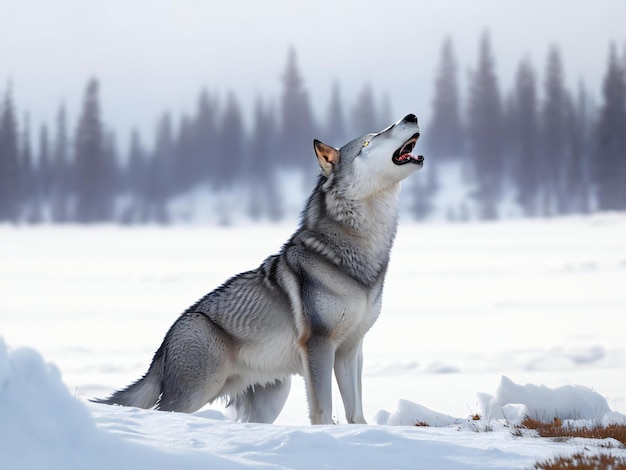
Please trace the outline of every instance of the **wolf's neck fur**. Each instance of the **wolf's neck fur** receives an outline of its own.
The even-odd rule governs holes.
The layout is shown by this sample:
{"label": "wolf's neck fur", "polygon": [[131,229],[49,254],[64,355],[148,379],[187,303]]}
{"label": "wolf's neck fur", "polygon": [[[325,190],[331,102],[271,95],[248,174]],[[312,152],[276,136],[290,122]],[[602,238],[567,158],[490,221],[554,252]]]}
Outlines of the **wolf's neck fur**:
{"label": "wolf's neck fur", "polygon": [[399,184],[395,184],[366,199],[358,200],[351,199],[342,194],[336,186],[324,191],[319,184],[309,201],[301,229],[301,240],[304,245],[324,256],[332,263],[339,265],[362,283],[370,285],[377,281],[386,271],[390,252],[397,229]]}

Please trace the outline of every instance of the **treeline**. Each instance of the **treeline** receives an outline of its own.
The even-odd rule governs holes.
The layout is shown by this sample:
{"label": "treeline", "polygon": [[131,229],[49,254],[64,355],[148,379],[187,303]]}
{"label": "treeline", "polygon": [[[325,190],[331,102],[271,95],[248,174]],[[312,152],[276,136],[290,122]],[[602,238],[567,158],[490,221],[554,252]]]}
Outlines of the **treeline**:
{"label": "treeline", "polygon": [[[65,110],[61,106],[54,126],[41,125],[34,140],[27,114],[19,123],[10,84],[0,105],[0,222],[25,223],[168,223],[197,219],[198,206],[209,207],[220,223],[231,223],[236,213],[252,219],[276,220],[293,215],[291,207],[301,208],[306,191],[286,183],[298,175],[312,187],[317,170],[310,145],[314,136],[337,145],[353,136],[385,127],[394,119],[388,97],[376,97],[371,86],[365,83],[353,106],[345,107],[338,82],[333,86],[325,117],[315,118],[294,51],[290,50],[282,77],[282,93],[277,103],[258,97],[251,110],[244,110],[232,92],[225,98],[202,90],[193,113],[176,119],[167,111],[158,121],[153,143],[146,145],[138,132],[133,130],[128,152],[120,152],[113,130],[103,120],[100,108],[100,86],[96,78],[88,81],[80,114],[73,131],[68,126]],[[500,91],[488,34],[481,38],[478,60],[469,77],[465,101],[462,97],[459,70],[451,39],[444,42],[436,78],[432,114],[428,128],[422,129],[428,150],[425,176],[412,179],[405,190],[413,195],[404,209],[420,220],[439,210],[453,220],[498,218],[507,212],[502,201],[511,201],[527,217],[626,209],[626,61],[611,44],[600,106],[596,106],[582,83],[574,93],[567,89],[559,49],[550,49],[542,83],[529,59],[521,62],[512,88],[507,94]],[[467,197],[442,207],[436,196],[451,189],[446,168],[460,167],[462,185]]]}
{"label": "treeline", "polygon": [[[252,130],[247,129],[241,104],[232,92],[225,99],[205,91],[200,92],[194,112],[176,121],[168,111],[158,119],[153,145],[146,146],[137,130],[131,132],[128,154],[120,154],[113,131],[102,119],[99,81],[94,78],[88,81],[78,122],[73,133],[69,130],[65,109],[61,106],[52,133],[47,125],[41,126],[37,139],[33,139],[27,114],[19,127],[10,85],[0,106],[0,222],[29,223],[96,223],[113,221],[123,223],[167,223],[194,219],[193,208],[179,209],[176,200],[198,192],[200,199],[212,193],[218,223],[230,223],[238,211],[248,218],[276,221],[284,217],[292,205],[284,197],[298,197],[297,206],[301,208],[303,191],[284,195],[280,184],[306,172],[307,184],[312,188],[317,172],[312,143],[314,136],[332,142],[343,142],[348,134],[385,127],[392,119],[387,98],[376,99],[371,85],[365,83],[353,108],[344,111],[339,84],[334,83],[325,126],[320,125],[314,117],[298,66],[295,51],[290,49],[282,78],[283,88],[279,106],[259,96],[252,108]],[[35,150],[30,140],[37,141]],[[202,200],[198,205],[211,204]]]}
{"label": "treeline", "polygon": [[[502,200],[513,200],[520,212],[527,216],[548,216],[604,210],[626,210],[626,55],[621,58],[614,43],[609,46],[608,64],[601,90],[601,104],[596,106],[582,81],[574,92],[567,89],[563,64],[559,48],[550,48],[541,82],[530,59],[523,59],[519,64],[511,90],[505,93],[500,90],[488,33],[481,37],[477,64],[469,75],[466,103],[462,105],[458,76],[458,66],[451,39],[446,40],[443,46],[436,82],[432,121],[428,135],[430,152],[461,164],[467,180],[471,182],[471,199],[475,206],[476,217],[487,219],[499,218],[504,210]],[[461,206],[456,213],[467,216],[468,209]]]}

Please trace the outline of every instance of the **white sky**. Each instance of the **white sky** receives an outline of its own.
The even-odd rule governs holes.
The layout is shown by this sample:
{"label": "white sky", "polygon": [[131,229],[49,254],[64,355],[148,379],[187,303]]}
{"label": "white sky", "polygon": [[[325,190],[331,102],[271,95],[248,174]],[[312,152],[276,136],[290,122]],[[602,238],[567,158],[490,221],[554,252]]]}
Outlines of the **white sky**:
{"label": "white sky", "polygon": [[61,101],[68,106],[70,127],[74,128],[86,81],[92,74],[100,78],[104,120],[118,130],[118,143],[125,145],[130,128],[137,125],[147,138],[159,116],[167,108],[176,116],[192,111],[201,87],[224,94],[231,89],[237,94],[245,114],[251,115],[255,96],[278,100],[281,90],[280,77],[284,69],[289,45],[294,46],[317,116],[325,116],[333,80],[339,80],[346,105],[351,105],[365,82],[370,82],[378,96],[388,92],[396,117],[413,111],[426,123],[431,112],[431,92],[443,37],[451,34],[461,66],[462,94],[466,91],[467,71],[476,63],[479,35],[487,28],[490,32],[502,89],[508,90],[514,71],[522,58],[529,55],[542,79],[549,45],[556,44],[561,48],[568,82],[573,89],[581,78],[598,95],[606,66],[609,42],[615,41],[622,51],[626,43],[626,1],[538,0],[511,1],[503,0],[370,0],[352,1],[330,0],[244,0],[236,1],[190,0],[0,0],[0,90],[3,94],[10,79],[19,113],[29,112],[34,133],[42,122],[51,124]]}

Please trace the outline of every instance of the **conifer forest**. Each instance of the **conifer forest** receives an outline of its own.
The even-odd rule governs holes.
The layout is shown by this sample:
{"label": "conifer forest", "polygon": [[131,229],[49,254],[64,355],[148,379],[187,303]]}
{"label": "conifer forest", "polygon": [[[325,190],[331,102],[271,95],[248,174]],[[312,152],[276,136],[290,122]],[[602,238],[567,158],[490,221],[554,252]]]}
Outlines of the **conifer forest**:
{"label": "conifer forest", "polygon": [[[234,92],[225,96],[199,89],[193,113],[177,117],[168,111],[155,118],[155,133],[148,142],[137,130],[130,132],[130,142],[118,142],[113,126],[104,121],[102,109],[106,102],[106,84],[93,77],[86,79],[81,108],[76,122],[68,122],[65,106],[60,105],[54,122],[33,126],[27,114],[13,98],[12,87],[20,85],[6,81],[0,94],[0,223],[28,224],[49,223],[73,223],[168,224],[195,221],[197,208],[206,202],[220,224],[232,224],[234,212],[251,220],[274,221],[296,216],[318,173],[312,147],[314,137],[338,147],[357,135],[382,129],[396,119],[387,95],[378,96],[365,81],[354,104],[342,99],[342,81],[333,83],[324,116],[314,115],[295,49],[290,49],[280,75],[282,94],[274,101],[261,96],[244,107]],[[616,44],[607,44],[606,70],[600,90],[590,90],[581,80],[573,90],[568,85],[559,47],[549,48],[542,68],[521,57],[512,85],[503,90],[488,33],[480,37],[477,56],[463,87],[453,40],[447,38],[441,46],[431,109],[417,111],[429,116],[422,128],[421,152],[427,156],[424,172],[402,188],[413,196],[403,201],[404,218],[427,221],[436,212],[449,221],[490,220],[508,216],[535,217],[626,210],[626,56]],[[441,203],[441,192],[450,191],[452,185],[463,185],[463,196],[452,202]],[[451,184],[446,173],[454,170],[459,177]]]}

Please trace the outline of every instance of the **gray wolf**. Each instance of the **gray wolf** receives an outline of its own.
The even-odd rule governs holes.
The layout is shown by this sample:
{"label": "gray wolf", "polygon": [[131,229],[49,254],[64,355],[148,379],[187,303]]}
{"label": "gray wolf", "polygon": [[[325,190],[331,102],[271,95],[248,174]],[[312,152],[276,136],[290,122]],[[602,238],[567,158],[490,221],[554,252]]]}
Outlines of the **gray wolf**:
{"label": "gray wolf", "polygon": [[338,150],[315,139],[313,146],[322,172],[301,216],[300,226],[278,253],[265,259],[258,268],[235,276],[188,308],[170,328],[144,376],[126,388],[95,402],[191,413],[218,398],[224,398],[235,408],[238,420],[245,422],[274,422],[288,397],[292,374],[302,374],[306,385],[311,424],[332,424],[332,375],[334,371],[349,423],[365,423],[362,406],[362,341],[380,314],[384,280],[397,227],[400,181],[422,167],[424,158],[411,153],[420,134],[417,117],[410,114],[382,131],[358,137]]}

